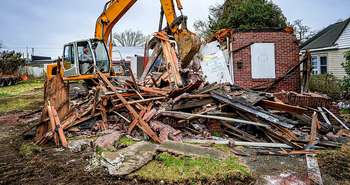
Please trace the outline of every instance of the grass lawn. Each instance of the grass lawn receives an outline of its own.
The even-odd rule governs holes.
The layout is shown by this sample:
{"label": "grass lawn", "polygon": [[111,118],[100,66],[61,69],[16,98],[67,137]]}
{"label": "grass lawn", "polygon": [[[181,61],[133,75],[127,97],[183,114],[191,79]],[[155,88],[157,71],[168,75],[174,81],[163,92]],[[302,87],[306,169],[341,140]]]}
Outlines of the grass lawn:
{"label": "grass lawn", "polygon": [[225,181],[225,180],[233,177],[242,180],[251,176],[249,169],[243,164],[235,157],[231,157],[227,159],[222,161],[204,157],[200,158],[196,158],[181,156],[177,156],[171,155],[167,153],[161,153],[155,159],[139,170],[130,176],[136,176],[146,180],[157,181],[174,182],[172,183],[181,182],[195,182],[203,180],[208,181]]}
{"label": "grass lawn", "polygon": [[44,82],[41,80],[30,80],[28,81],[23,81],[15,85],[4,87],[0,87],[0,114],[6,113],[8,112],[17,111],[30,110],[39,108],[43,101],[43,90]]}

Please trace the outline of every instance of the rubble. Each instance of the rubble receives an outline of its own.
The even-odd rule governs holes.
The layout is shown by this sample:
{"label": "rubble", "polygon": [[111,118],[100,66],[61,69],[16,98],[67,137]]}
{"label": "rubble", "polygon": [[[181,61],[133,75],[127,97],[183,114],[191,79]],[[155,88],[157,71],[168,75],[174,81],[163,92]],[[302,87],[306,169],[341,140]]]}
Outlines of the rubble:
{"label": "rubble", "polygon": [[111,133],[97,138],[95,142],[95,145],[98,147],[105,148],[109,148],[114,146],[114,143],[120,139],[122,135],[121,132],[117,131],[115,131]]}
{"label": "rubble", "polygon": [[[139,81],[134,78],[122,82],[115,79],[109,79],[97,70],[98,78],[94,80],[95,85],[86,96],[72,101],[68,110],[67,105],[67,98],[56,98],[47,94],[41,122],[38,126],[35,141],[38,145],[52,141],[58,146],[68,147],[72,144],[67,136],[84,135],[94,136],[107,130],[113,130],[110,134],[98,138],[95,144],[100,147],[106,148],[111,147],[124,133],[140,140],[150,140],[159,145],[142,142],[130,146],[116,152],[104,152],[105,164],[111,174],[120,175],[127,174],[139,168],[153,158],[157,151],[162,151],[184,155],[193,154],[201,156],[203,152],[221,159],[226,157],[214,151],[210,152],[198,150],[187,144],[181,144],[181,142],[190,141],[203,144],[216,143],[257,148],[257,153],[265,155],[294,155],[317,154],[320,150],[330,148],[338,148],[343,143],[349,140],[349,124],[344,122],[331,111],[332,106],[329,98],[313,93],[306,93],[300,94],[293,92],[270,93],[244,89],[229,83],[206,83],[199,72],[194,71],[189,67],[185,69],[180,69],[174,50],[171,46],[169,39],[162,32],[155,35],[161,40],[155,47],[153,57],[148,64],[144,73]],[[50,93],[61,97],[68,92],[63,90],[53,92],[52,87]],[[154,66],[155,62],[162,52],[164,57],[162,63],[158,66]],[[64,87],[60,83],[59,74],[52,80],[57,82],[56,86]],[[131,162],[124,163],[128,155]],[[219,137],[213,137],[214,133],[219,133]],[[141,151],[143,158],[137,157]]]}
{"label": "rubble", "polygon": [[[273,94],[242,89],[236,86],[227,84],[214,84],[208,85],[201,81],[191,82],[181,88],[170,88],[169,86],[162,88],[137,83],[140,90],[136,91],[132,82],[126,82],[124,87],[114,86],[112,82],[100,75],[99,85],[90,91],[89,95],[73,105],[66,117],[61,121],[57,119],[46,122],[51,124],[59,122],[64,131],[74,135],[84,133],[95,134],[108,129],[115,130],[115,134],[104,136],[97,141],[102,147],[109,146],[124,132],[136,138],[143,139],[144,134],[157,143],[161,143],[171,140],[180,142],[184,138],[211,139],[210,128],[216,124],[223,137],[237,141],[260,143],[267,143],[284,144],[293,150],[303,150],[311,143],[320,148],[329,147],[337,147],[340,143],[335,142],[333,137],[327,138],[331,133],[335,134],[342,129],[348,129],[347,124],[342,121],[333,113],[324,107],[303,107],[286,104],[276,98]],[[58,141],[54,137],[64,136],[63,132],[57,134],[49,129],[44,136],[45,140]],[[319,115],[322,120],[311,117],[310,113]],[[81,129],[71,132],[73,127]],[[258,145],[261,146],[268,147],[268,145]]]}

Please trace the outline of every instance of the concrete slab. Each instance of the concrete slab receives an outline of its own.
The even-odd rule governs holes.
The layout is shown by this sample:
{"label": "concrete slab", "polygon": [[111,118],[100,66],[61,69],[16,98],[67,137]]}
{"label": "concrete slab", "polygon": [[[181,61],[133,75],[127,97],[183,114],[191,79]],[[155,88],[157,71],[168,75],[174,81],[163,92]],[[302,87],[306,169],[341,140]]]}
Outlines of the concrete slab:
{"label": "concrete slab", "polygon": [[144,142],[140,142],[123,149],[116,152],[102,152],[102,158],[101,165],[107,168],[110,175],[118,176],[122,176],[127,175],[137,170],[146,164],[153,159],[157,152],[157,145],[152,143]]}

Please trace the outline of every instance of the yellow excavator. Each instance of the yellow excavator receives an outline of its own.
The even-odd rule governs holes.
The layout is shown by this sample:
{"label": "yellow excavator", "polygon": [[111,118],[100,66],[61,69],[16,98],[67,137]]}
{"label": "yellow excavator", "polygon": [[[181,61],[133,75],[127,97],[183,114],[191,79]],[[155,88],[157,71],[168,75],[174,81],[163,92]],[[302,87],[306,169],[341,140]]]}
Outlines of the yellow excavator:
{"label": "yellow excavator", "polygon": [[[71,42],[64,45],[63,57],[59,64],[51,64],[47,66],[47,77],[50,79],[59,72],[64,81],[88,80],[97,78],[97,70],[103,73],[106,77],[110,77],[111,73],[112,43],[112,28],[137,1],[138,0],[110,0],[105,5],[102,13],[97,20],[95,30],[95,38]],[[200,45],[198,37],[193,33],[188,30],[186,25],[187,17],[182,14],[183,7],[180,0],[160,0],[161,8],[160,30],[165,31],[175,39],[178,50],[178,55],[182,67],[185,67],[192,59],[199,49]],[[162,23],[165,15],[167,25],[163,30]],[[181,15],[177,16],[175,5],[181,14]]]}

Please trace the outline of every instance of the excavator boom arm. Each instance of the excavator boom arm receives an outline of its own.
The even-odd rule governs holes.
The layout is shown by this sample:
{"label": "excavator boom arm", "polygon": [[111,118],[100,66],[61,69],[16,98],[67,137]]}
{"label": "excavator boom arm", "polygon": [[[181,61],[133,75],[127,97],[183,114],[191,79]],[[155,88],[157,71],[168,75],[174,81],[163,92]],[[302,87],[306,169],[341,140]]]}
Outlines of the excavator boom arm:
{"label": "excavator boom arm", "polygon": [[[180,0],[160,0],[161,5],[161,9],[165,16],[169,29],[173,34],[178,45],[181,65],[182,68],[185,68],[190,62],[197,51],[199,50],[200,44],[199,38],[193,33],[187,30],[186,25],[179,30],[179,25],[185,22],[186,18],[182,16],[177,17],[176,13],[175,6],[182,12],[183,7]],[[111,0],[106,3],[103,13],[99,17],[96,24],[95,35],[96,39],[103,40],[106,45],[108,45],[108,41],[114,26],[123,16],[136,2],[138,0]],[[109,42],[109,53],[111,59],[112,57],[112,42]]]}
{"label": "excavator boom arm", "polygon": [[[102,40],[107,44],[109,37],[113,27],[136,2],[138,0],[112,0],[108,2],[107,2],[104,9],[103,13],[99,16],[96,23],[95,32],[95,38]],[[176,17],[175,5],[173,0],[160,0],[161,6],[167,21],[168,25],[171,25],[175,20],[177,16]],[[179,6],[182,10],[182,5],[179,5],[179,1],[177,0],[178,8]]]}

